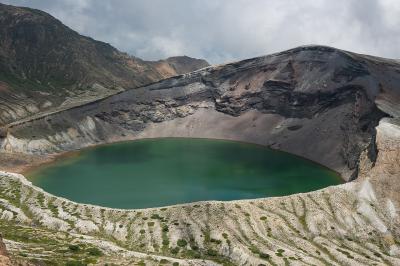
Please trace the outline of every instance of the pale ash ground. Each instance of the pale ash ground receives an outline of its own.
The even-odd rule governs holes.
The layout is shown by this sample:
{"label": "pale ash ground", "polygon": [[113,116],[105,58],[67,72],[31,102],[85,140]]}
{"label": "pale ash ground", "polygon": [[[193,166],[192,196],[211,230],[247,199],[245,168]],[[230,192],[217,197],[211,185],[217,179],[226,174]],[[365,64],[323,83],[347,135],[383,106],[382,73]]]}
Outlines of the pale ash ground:
{"label": "pale ash ground", "polygon": [[[263,264],[268,265],[400,265],[399,237],[399,217],[395,206],[399,201],[399,197],[395,186],[382,187],[379,181],[397,179],[400,168],[400,127],[385,118],[377,128],[377,143],[379,151],[376,163],[371,169],[367,159],[363,163],[363,172],[357,181],[304,194],[298,194],[286,197],[226,202],[205,202],[174,206],[160,209],[120,210],[80,204],[53,196],[32,185],[21,175],[1,172],[1,231],[14,232],[6,234],[5,242],[11,253],[17,257],[29,256],[58,261],[60,251],[72,243],[96,246],[105,254],[94,259],[99,263],[115,263],[119,265],[130,265],[134,263],[145,262],[152,266],[161,262],[169,264],[177,261],[181,265],[212,265],[216,264],[253,265]],[[18,232],[36,239],[33,243],[20,241]],[[185,240],[187,244],[183,245],[181,239]],[[83,255],[75,254],[77,258]]]}

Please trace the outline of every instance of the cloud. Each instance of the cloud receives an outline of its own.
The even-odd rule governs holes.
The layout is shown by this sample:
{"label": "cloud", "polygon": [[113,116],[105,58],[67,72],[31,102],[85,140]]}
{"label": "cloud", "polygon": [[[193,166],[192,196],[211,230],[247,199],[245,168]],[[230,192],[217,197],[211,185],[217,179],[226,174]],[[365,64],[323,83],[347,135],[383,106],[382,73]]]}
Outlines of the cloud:
{"label": "cloud", "polygon": [[396,0],[301,0],[189,0],[146,0],[106,0],[102,1],[90,0],[44,0],[38,1],[10,0],[2,2],[16,5],[34,7],[48,12],[79,33],[110,43],[121,50],[142,58],[153,60],[176,55],[187,55],[206,59],[213,63],[219,63],[267,54],[306,44],[321,44],[357,52],[400,59],[400,1]]}

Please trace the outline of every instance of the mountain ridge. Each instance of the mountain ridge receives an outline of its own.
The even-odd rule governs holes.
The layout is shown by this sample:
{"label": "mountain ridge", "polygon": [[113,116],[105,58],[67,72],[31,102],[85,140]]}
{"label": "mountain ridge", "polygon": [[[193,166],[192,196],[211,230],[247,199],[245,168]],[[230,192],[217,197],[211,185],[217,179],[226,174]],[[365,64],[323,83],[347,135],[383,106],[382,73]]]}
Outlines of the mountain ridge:
{"label": "mountain ridge", "polygon": [[[39,153],[46,153],[79,148],[97,143],[136,138],[140,136],[174,136],[230,138],[237,140],[253,142],[293,153],[318,162],[339,172],[347,179],[357,178],[359,158],[365,149],[369,148],[373,159],[374,128],[382,117],[393,114],[393,104],[384,99],[396,99],[399,93],[396,84],[400,83],[398,72],[399,66],[384,59],[372,58],[329,47],[317,46],[305,46],[266,56],[205,68],[186,74],[169,78],[141,87],[122,92],[91,103],[53,114],[13,124],[5,131],[1,146],[3,150]],[[179,131],[172,129],[179,127],[172,121],[184,121],[188,123],[202,124],[205,128],[190,132],[183,128]],[[234,128],[238,132],[232,131],[236,120],[255,128],[245,133],[243,128]],[[60,125],[57,130],[49,128],[47,124],[48,118]],[[171,125],[161,130],[148,132],[148,128],[156,127],[167,123]],[[67,136],[68,142],[54,140],[59,134]],[[214,118],[227,128],[212,127]],[[263,120],[258,126],[242,119]],[[76,136],[67,135],[72,128],[78,132]],[[309,143],[305,147],[298,142]],[[92,129],[86,128],[91,123]],[[32,135],[31,130],[37,131]],[[225,121],[232,121],[225,125]]]}
{"label": "mountain ridge", "polygon": [[48,14],[39,10],[0,4],[0,101],[3,107],[0,111],[0,123],[4,124],[44,111],[59,108],[63,109],[109,95],[125,89],[138,87],[168,77],[188,72],[208,65],[207,61],[186,57],[179,57],[171,63],[171,59],[161,60],[157,63],[140,59],[119,51],[109,44],[81,35],[64,25],[60,21]]}

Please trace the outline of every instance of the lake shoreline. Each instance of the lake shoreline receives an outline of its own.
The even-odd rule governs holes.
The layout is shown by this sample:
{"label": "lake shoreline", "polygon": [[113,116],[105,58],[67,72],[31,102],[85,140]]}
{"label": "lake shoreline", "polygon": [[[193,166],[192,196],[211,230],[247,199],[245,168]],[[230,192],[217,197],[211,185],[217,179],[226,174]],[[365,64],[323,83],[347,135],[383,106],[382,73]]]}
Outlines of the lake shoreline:
{"label": "lake shoreline", "polygon": [[50,154],[38,156],[39,155],[31,155],[37,157],[41,157],[37,160],[34,160],[24,165],[17,165],[9,167],[4,167],[2,166],[0,170],[4,171],[13,172],[25,175],[37,169],[44,165],[52,163],[60,158],[72,156],[83,151],[100,147],[110,145],[121,143],[127,143],[135,141],[147,140],[164,139],[191,139],[198,140],[196,139],[213,140],[226,141],[252,145],[270,149],[298,157],[328,169],[336,173],[344,183],[349,182],[349,180],[347,180],[337,171],[325,165],[305,157],[285,151],[266,145],[261,144],[252,142],[219,138],[212,138],[190,137],[140,137],[142,138],[137,138],[118,140],[91,145],[77,150],[63,151],[59,153]]}
{"label": "lake shoreline", "polygon": [[[53,194],[79,202],[118,208],[142,208],[210,200],[231,200],[281,196],[309,192],[329,186],[344,183],[339,174],[326,167],[295,155],[272,149],[266,146],[234,141],[196,138],[155,138],[135,141],[115,143],[111,145],[100,145],[78,151],[67,152],[25,172],[24,175],[37,186]],[[119,205],[118,201],[126,202]]]}

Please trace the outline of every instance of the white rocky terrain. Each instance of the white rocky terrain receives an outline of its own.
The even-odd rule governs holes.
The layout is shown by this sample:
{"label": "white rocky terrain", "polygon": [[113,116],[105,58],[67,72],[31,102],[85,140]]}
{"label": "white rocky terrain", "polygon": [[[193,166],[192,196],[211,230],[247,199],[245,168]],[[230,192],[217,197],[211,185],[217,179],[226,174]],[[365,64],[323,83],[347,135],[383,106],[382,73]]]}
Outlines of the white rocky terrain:
{"label": "white rocky terrain", "polygon": [[[361,265],[400,265],[399,181],[400,175],[400,65],[397,61],[355,54],[328,47],[306,46],[268,56],[207,68],[120,93],[98,101],[63,111],[15,122],[3,128],[0,140],[2,169],[0,181],[0,229],[9,252],[15,260],[53,264],[77,261],[96,264],[137,265]],[[198,137],[228,139],[261,144],[309,158],[341,173],[343,178],[351,182],[313,192],[282,197],[222,202],[211,201],[140,210],[118,210],[77,203],[51,195],[34,186],[22,175],[4,171],[49,159],[64,152],[102,143],[156,137]]]}
{"label": "white rocky terrain", "polygon": [[365,157],[361,164],[361,174],[355,181],[309,193],[284,197],[224,202],[201,202],[160,208],[137,210],[120,210],[75,203],[49,194],[34,186],[21,175],[3,172],[0,182],[1,190],[1,228],[5,235],[5,243],[12,254],[45,260],[57,260],[61,253],[69,257],[68,246],[72,244],[85,246],[83,250],[96,247],[104,254],[95,258],[97,263],[112,263],[123,265],[145,262],[149,265],[162,263],[169,264],[177,262],[181,265],[287,265],[400,265],[398,198],[396,186],[400,165],[400,127],[385,118],[377,128],[377,140],[378,156],[374,165]]}

